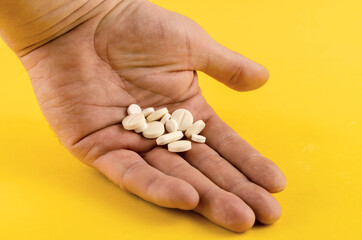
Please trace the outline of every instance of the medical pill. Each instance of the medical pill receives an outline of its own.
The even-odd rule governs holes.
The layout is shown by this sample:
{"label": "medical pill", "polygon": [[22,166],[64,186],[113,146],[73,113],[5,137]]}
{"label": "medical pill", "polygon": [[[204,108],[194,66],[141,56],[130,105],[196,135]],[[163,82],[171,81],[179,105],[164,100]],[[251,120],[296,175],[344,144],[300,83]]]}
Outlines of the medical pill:
{"label": "medical pill", "polygon": [[151,108],[147,108],[142,111],[143,115],[146,117],[150,116],[149,115],[155,111],[154,108],[150,107]]}
{"label": "medical pill", "polygon": [[187,151],[191,149],[191,142],[186,140],[179,140],[181,141],[176,141],[168,144],[168,150],[171,152],[183,152]]}
{"label": "medical pill", "polygon": [[165,134],[157,138],[156,141],[157,145],[165,145],[175,141],[179,140],[184,136],[182,132],[183,131],[176,131],[171,133]]}
{"label": "medical pill", "polygon": [[142,112],[141,108],[136,104],[132,104],[128,107],[127,112],[129,115],[133,114],[140,113]]}
{"label": "medical pill", "polygon": [[122,120],[122,124],[125,129],[128,130],[133,130],[138,128],[144,125],[145,122],[146,124],[146,121],[143,114],[141,113],[135,113],[137,114],[133,114],[129,115]]}
{"label": "medical pill", "polygon": [[146,138],[150,139],[157,138],[163,134],[165,130],[164,127],[164,126],[161,122],[157,121],[152,121],[154,122],[149,122],[148,125],[147,129],[142,132],[142,135]]}
{"label": "medical pill", "polygon": [[192,135],[196,135],[200,133],[205,127],[205,123],[201,120],[199,120],[194,123],[193,123],[191,127],[190,127],[186,130],[185,135],[187,138],[191,138]]}
{"label": "medical pill", "polygon": [[191,113],[188,110],[184,109],[178,109],[172,113],[172,119],[175,119],[178,124],[178,130],[183,131],[187,130],[192,124],[193,122],[193,117]]}
{"label": "medical pill", "polygon": [[152,113],[147,117],[147,121],[152,122],[150,121],[155,121],[161,119],[164,115],[168,113],[168,112],[167,108],[162,108]]}
{"label": "medical pill", "polygon": [[[167,145],[169,152],[184,152],[190,150],[192,146],[191,140],[199,143],[205,143],[206,139],[205,137],[198,134],[205,128],[205,124],[201,119],[193,123],[193,116],[190,111],[183,109],[177,109],[171,115],[167,108],[162,108],[155,111],[155,109],[151,107],[142,110],[138,104],[131,104],[127,109],[128,116],[127,116],[121,121],[125,130],[133,130],[137,133],[142,133],[143,137],[150,139],[156,139],[157,146]],[[185,134],[190,140],[181,140]],[[165,134],[166,129],[168,133]]]}
{"label": "medical pill", "polygon": [[165,126],[166,130],[170,133],[172,132],[176,132],[178,128],[178,125],[176,120],[174,119],[170,119],[166,122]]}
{"label": "medical pill", "polygon": [[162,118],[160,121],[162,124],[165,124],[167,120],[169,120],[171,117],[172,116],[168,113],[166,113]]}
{"label": "medical pill", "polygon": [[206,141],[206,137],[205,137],[201,135],[198,135],[194,134],[191,136],[191,140],[192,140],[199,143],[205,143]]}
{"label": "medical pill", "polygon": [[146,122],[140,127],[135,129],[136,134],[137,133],[140,133],[147,129],[148,125]]}

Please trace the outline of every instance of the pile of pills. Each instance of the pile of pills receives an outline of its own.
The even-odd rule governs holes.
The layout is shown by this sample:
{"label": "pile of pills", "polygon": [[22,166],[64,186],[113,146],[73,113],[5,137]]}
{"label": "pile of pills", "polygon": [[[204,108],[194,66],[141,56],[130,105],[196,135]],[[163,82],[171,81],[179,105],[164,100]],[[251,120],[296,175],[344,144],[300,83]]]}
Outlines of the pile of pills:
{"label": "pile of pills", "polygon": [[125,130],[133,130],[137,133],[142,133],[143,136],[148,139],[156,139],[157,145],[167,145],[170,152],[183,152],[191,149],[191,142],[188,140],[181,140],[185,135],[186,138],[199,143],[205,143],[206,139],[205,137],[198,134],[205,128],[205,124],[201,119],[193,123],[193,116],[187,109],[177,109],[171,115],[167,108],[162,108],[155,111],[154,108],[147,108],[143,110],[136,104],[131,104],[127,110],[128,115],[121,121]]}

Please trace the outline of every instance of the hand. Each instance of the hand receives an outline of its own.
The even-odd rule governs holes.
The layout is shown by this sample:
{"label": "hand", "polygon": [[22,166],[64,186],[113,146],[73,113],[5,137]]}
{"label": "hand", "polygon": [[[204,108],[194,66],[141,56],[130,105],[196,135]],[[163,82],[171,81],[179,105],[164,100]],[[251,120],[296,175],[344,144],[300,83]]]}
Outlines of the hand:
{"label": "hand", "polygon": [[[67,149],[80,160],[100,171],[116,184],[148,201],[164,207],[194,210],[217,224],[234,231],[241,232],[248,230],[254,224],[255,218],[266,224],[271,224],[281,216],[281,209],[277,201],[270,193],[281,191],[287,185],[284,176],[278,167],[252,147],[218,117],[202,96],[197,80],[196,70],[202,71],[230,87],[241,91],[254,89],[263,85],[269,76],[266,69],[246,58],[223,47],[210,38],[208,34],[192,20],[143,0],[127,0],[121,2],[108,13],[91,18],[72,30],[38,48],[21,58],[29,73],[38,102],[50,125]],[[195,120],[201,119],[206,122],[206,127],[202,133],[208,139],[206,144],[192,144],[192,150],[182,154],[169,153],[164,147],[157,147],[154,140],[149,140],[131,131],[125,131],[120,123],[126,112],[126,108],[134,102],[143,107],[167,107],[171,112],[178,108],[185,108],[191,111]]]}

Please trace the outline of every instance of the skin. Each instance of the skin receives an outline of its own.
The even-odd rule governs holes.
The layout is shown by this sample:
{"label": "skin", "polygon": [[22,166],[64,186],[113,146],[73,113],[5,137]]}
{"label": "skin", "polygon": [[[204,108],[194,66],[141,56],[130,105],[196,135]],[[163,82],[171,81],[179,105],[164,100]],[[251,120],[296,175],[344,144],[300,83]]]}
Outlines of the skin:
{"label": "skin", "polygon": [[[52,21],[54,14],[66,14],[61,11],[48,13],[45,26],[37,26],[37,31],[30,32],[28,37],[20,37],[9,30],[13,26],[4,24],[5,16],[1,15],[2,36],[18,55],[29,74],[39,104],[50,125],[66,148],[77,158],[86,164],[97,169],[122,188],[146,200],[163,207],[193,210],[219,225],[232,231],[243,232],[251,228],[256,219],[265,224],[271,224],[281,217],[281,206],[271,194],[283,190],[286,185],[285,177],[279,168],[270,160],[263,156],[220,119],[204,99],[198,84],[196,70],[202,71],[235,90],[244,91],[255,89],[263,85],[268,78],[268,71],[262,66],[216,43],[198,24],[183,16],[162,8],[144,0],[126,0],[122,1],[102,1],[96,5],[93,0],[83,4],[87,9],[69,10],[76,21]],[[168,108],[170,112],[183,107],[192,112],[195,120],[202,119],[207,124],[202,133],[207,139],[206,144],[192,143],[192,150],[181,154],[171,153],[162,147],[157,147],[155,140],[144,139],[140,134],[124,130],[120,122],[126,115],[126,108],[134,102],[143,107]],[[23,23],[29,23],[29,17],[20,12]],[[48,34],[49,26],[58,27],[56,33]],[[5,6],[12,10],[12,4]]]}

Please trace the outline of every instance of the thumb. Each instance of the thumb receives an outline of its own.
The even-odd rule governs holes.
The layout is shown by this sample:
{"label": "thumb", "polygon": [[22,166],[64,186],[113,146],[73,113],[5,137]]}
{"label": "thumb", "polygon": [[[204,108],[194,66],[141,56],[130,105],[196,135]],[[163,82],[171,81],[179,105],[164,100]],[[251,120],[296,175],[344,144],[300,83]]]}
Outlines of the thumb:
{"label": "thumb", "polygon": [[203,44],[202,47],[198,48],[200,52],[196,54],[197,58],[194,63],[196,68],[235,90],[240,91],[247,91],[259,88],[265,84],[269,77],[269,71],[263,66],[225,47],[211,39],[211,44]]}

